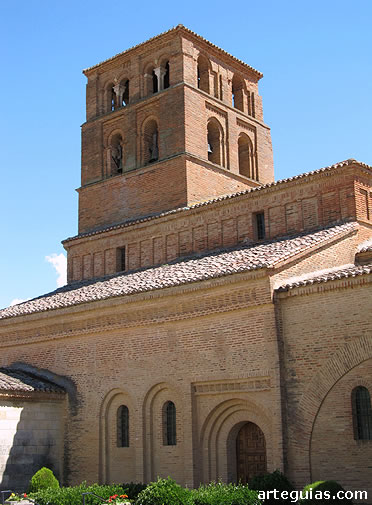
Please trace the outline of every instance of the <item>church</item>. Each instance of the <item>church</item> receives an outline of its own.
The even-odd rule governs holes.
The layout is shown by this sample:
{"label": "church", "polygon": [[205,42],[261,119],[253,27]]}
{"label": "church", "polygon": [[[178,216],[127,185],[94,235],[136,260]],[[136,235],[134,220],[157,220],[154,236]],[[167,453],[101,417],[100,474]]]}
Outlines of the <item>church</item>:
{"label": "church", "polygon": [[67,285],[55,291],[0,311],[0,475],[1,489],[26,489],[29,478],[42,466],[50,466],[63,484],[94,483],[148,482],[168,475],[189,488],[214,480],[246,483],[252,476],[280,469],[299,488],[318,479],[333,479],[349,490],[366,490],[372,495],[372,167],[352,159],[275,182],[270,129],[264,121],[262,101],[257,85],[263,74],[182,25],[178,26],[86,70],[86,120],[82,127],[82,158],[78,233],[62,241],[68,257]]}

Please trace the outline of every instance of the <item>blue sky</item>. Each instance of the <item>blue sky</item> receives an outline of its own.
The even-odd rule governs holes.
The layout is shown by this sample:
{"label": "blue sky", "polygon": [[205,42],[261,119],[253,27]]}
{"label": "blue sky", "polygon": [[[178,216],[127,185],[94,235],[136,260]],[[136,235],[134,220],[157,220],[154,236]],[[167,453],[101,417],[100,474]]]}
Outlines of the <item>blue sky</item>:
{"label": "blue sky", "polygon": [[0,258],[0,308],[9,305],[13,300],[34,297],[55,289],[60,275],[62,247],[61,240],[77,233],[77,189],[80,181],[80,125],[84,122],[85,82],[81,70],[181,23],[262,72],[265,76],[260,82],[260,93],[263,97],[265,121],[272,129],[276,179],[315,169],[352,157],[372,165],[371,119],[372,115],[372,48],[371,35],[372,1],[263,1],[206,2],[191,0],[185,3],[156,0],[138,3],[112,0],[108,2],[70,0],[56,1],[21,0],[0,3],[0,51],[2,66],[0,85],[2,101],[0,116],[0,166],[2,175],[0,187],[0,211],[2,219]]}

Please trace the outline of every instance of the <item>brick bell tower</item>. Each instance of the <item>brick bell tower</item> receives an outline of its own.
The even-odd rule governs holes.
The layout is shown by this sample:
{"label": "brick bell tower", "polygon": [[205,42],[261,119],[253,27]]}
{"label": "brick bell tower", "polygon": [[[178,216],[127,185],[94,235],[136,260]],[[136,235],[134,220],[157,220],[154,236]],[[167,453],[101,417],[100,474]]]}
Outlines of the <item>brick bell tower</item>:
{"label": "brick bell tower", "polygon": [[82,128],[82,156],[81,187],[79,191],[79,234],[84,234],[130,220],[193,204],[274,181],[270,130],[263,121],[262,104],[258,91],[258,82],[262,74],[181,25],[83,71],[88,79],[86,95],[86,121]]}

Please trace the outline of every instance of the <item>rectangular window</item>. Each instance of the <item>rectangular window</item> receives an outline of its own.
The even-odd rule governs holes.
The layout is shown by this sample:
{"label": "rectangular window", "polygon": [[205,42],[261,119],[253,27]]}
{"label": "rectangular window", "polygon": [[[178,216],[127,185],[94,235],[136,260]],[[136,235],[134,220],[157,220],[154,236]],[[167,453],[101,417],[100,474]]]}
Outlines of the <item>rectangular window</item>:
{"label": "rectangular window", "polygon": [[125,271],[126,269],[126,251],[125,247],[122,247],[117,249],[117,266],[116,271],[118,272]]}
{"label": "rectangular window", "polygon": [[254,224],[256,239],[261,240],[265,238],[265,221],[264,212],[259,212],[254,214]]}

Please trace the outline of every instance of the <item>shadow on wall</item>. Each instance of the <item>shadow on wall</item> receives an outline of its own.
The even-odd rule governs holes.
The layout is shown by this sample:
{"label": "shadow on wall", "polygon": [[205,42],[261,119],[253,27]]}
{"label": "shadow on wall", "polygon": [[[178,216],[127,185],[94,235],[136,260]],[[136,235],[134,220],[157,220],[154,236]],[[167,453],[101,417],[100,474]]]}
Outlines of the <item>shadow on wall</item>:
{"label": "shadow on wall", "polygon": [[16,492],[27,492],[29,482],[34,473],[45,465],[52,470],[59,480],[62,475],[63,432],[63,414],[64,402],[60,400],[21,399],[0,400],[0,489],[10,489]]}
{"label": "shadow on wall", "polygon": [[75,384],[67,377],[59,376],[47,370],[39,369],[26,363],[14,363],[8,368],[1,368],[1,375],[4,382],[0,392],[0,489],[10,489],[16,492],[27,492],[29,481],[35,472],[44,466],[50,468],[62,483],[67,479],[68,472],[69,450],[67,438],[64,431],[69,428],[65,421],[77,415],[79,405],[78,396]]}

